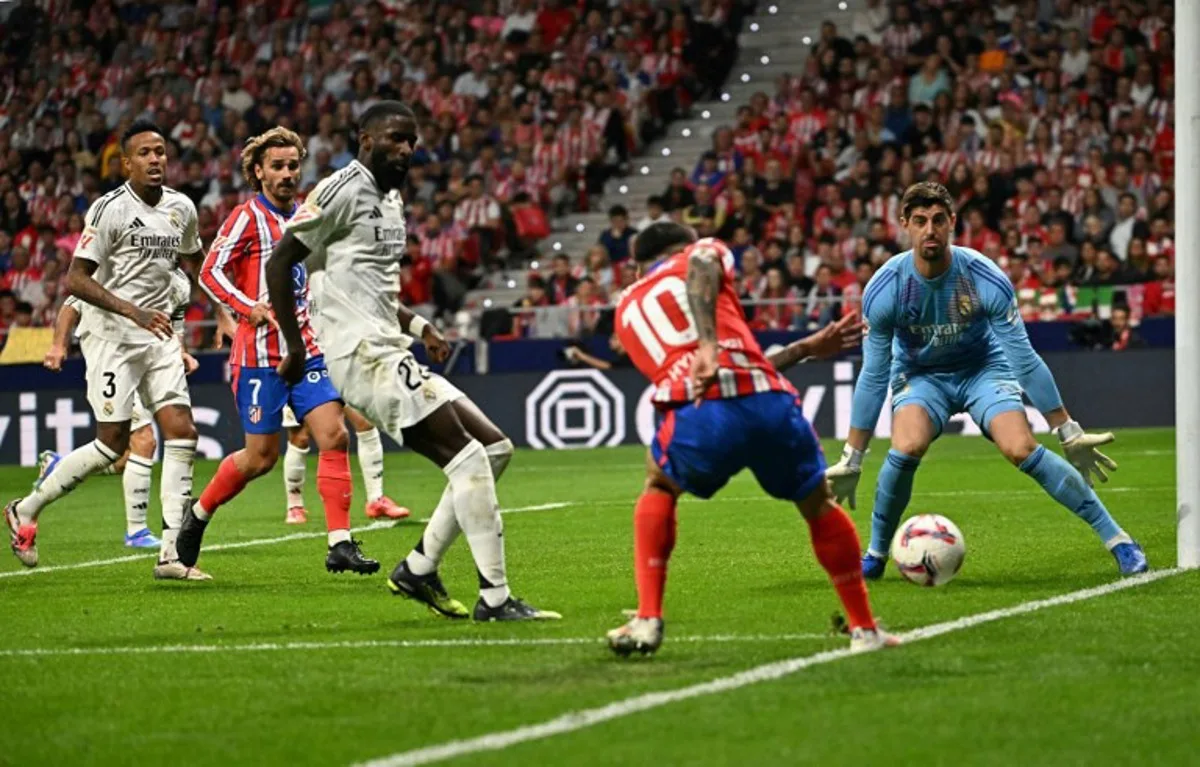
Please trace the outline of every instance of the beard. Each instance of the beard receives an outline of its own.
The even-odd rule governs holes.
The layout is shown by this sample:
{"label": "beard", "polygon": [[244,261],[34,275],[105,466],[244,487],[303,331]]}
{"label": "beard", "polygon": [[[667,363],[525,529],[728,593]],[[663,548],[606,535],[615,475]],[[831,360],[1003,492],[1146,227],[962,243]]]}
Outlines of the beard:
{"label": "beard", "polygon": [[387,153],[381,149],[373,149],[370,155],[371,168],[381,188],[385,193],[395,189],[401,189],[404,185],[408,171],[408,161],[403,162],[401,166],[394,164],[388,157]]}

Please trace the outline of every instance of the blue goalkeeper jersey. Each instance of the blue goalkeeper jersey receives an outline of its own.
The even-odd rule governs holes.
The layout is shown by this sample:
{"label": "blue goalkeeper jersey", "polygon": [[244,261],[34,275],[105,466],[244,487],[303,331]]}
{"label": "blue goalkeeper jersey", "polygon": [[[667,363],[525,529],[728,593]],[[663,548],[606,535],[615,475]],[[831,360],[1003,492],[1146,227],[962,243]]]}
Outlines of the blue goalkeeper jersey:
{"label": "blue goalkeeper jersey", "polygon": [[951,245],[951,264],[945,273],[934,279],[926,279],[917,271],[912,250],[897,255],[884,264],[864,289],[862,312],[868,329],[864,344],[864,364],[854,391],[851,426],[872,432],[888,391],[889,381],[899,376],[911,379],[926,374],[972,375],[987,367],[1010,370],[1040,412],[1047,412],[1063,405],[1051,373],[1030,344],[1010,280],[990,259],[974,250]]}

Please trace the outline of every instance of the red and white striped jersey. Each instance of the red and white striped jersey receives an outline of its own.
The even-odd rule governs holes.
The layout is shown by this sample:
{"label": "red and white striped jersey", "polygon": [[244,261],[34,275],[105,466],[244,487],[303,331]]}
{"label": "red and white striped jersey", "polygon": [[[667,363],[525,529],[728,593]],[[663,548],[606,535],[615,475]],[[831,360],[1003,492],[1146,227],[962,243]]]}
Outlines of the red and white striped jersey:
{"label": "red and white striped jersey", "polygon": [[456,224],[443,225],[436,235],[427,235],[422,238],[421,251],[424,256],[431,261],[436,269],[447,270],[453,270],[462,249],[462,243],[466,236],[462,229]]}
{"label": "red and white striped jersey", "polygon": [[937,150],[926,154],[921,160],[923,168],[926,172],[935,171],[942,177],[943,181],[948,180],[955,165],[968,162],[965,154],[960,151]]}
{"label": "red and white striped jersey", "polygon": [[584,167],[600,152],[600,132],[591,123],[583,122],[576,129],[568,125],[560,130],[558,141],[561,147],[566,167],[571,168]]}
{"label": "red and white striped jersey", "polygon": [[493,198],[485,194],[477,198],[468,197],[459,202],[455,210],[455,220],[458,224],[467,229],[487,226],[490,221],[499,219],[501,214],[499,206]]}
{"label": "red and white striped jersey", "polygon": [[1001,166],[1001,156],[1004,150],[986,149],[982,149],[976,153],[974,159],[976,167],[986,172],[993,172],[998,170]]}
{"label": "red and white striped jersey", "polygon": [[548,71],[542,75],[540,83],[543,89],[552,93],[557,90],[563,90],[574,93],[577,88],[577,81],[576,77],[568,72],[564,72],[559,74],[552,71]]}
{"label": "red and white striped jersey", "polygon": [[[199,277],[200,283],[214,299],[231,309],[238,318],[238,327],[229,358],[231,366],[257,368],[277,366],[287,352],[286,343],[274,325],[270,323],[255,327],[248,320],[257,303],[269,304],[266,276],[266,266],[275,245],[282,236],[287,216],[259,195],[235,207],[222,225],[203,262]],[[293,266],[293,280],[296,293],[297,314],[308,357],[321,355],[309,317],[310,295],[306,270],[302,263]]]}
{"label": "red and white striped jersey", "polygon": [[1082,187],[1076,186],[1063,189],[1062,208],[1073,216],[1079,216],[1083,209],[1084,191]]}
{"label": "red and white striped jersey", "polygon": [[561,176],[566,167],[566,157],[563,147],[557,140],[550,143],[542,142],[538,143],[533,150],[534,166],[539,172],[552,182],[556,182]]}
{"label": "red and white striped jersey", "polygon": [[721,266],[722,282],[716,303],[716,329],[719,348],[717,381],[702,395],[706,399],[727,399],[774,391],[795,393],[795,389],[767,360],[747,323],[734,286],[736,280],[733,254],[720,240],[706,238],[653,266],[650,271],[621,294],[616,307],[616,331],[632,362],[654,385],[653,401],[662,406],[685,404],[696,398],[691,377],[691,364],[698,346],[698,335],[688,302],[686,281],[689,261],[694,252],[716,258]]}
{"label": "red and white striped jersey", "polygon": [[866,211],[871,219],[881,219],[891,226],[898,222],[900,211],[900,198],[894,194],[889,196],[877,195],[867,202]]}

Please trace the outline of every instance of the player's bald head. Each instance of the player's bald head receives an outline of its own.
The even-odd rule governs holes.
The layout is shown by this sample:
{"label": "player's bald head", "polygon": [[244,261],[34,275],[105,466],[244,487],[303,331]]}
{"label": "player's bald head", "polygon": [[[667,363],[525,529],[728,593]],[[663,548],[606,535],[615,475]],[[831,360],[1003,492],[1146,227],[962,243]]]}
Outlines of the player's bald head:
{"label": "player's bald head", "polygon": [[694,229],[672,221],[654,223],[637,234],[634,239],[634,258],[639,263],[648,263],[671,251],[695,242],[697,238]]}

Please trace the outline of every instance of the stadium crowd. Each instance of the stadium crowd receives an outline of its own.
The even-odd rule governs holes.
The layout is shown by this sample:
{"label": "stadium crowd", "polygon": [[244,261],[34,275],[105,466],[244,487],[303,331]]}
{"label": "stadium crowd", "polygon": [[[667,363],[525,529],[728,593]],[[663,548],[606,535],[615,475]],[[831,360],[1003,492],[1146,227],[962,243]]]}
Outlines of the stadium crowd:
{"label": "stadium crowd", "polygon": [[[410,214],[410,258],[404,269],[404,301],[453,310],[488,271],[525,262],[559,215],[595,205],[607,177],[628,172],[629,158],[699,98],[711,98],[736,59],[736,28],[754,3],[738,0],[608,2],[604,0],[484,0],[465,2],[262,0],[172,2],[23,0],[0,10],[0,305],[0,335],[13,325],[51,325],[64,297],[65,267],[84,227],[83,216],[91,200],[123,183],[117,137],[137,117],[153,119],[168,139],[168,183],[197,203],[203,242],[210,242],[226,213],[253,193],[236,170],[244,141],[276,124],[292,128],[308,140],[301,192],[351,161],[357,151],[355,121],[377,99],[397,98],[413,105],[422,121],[422,144],[403,194]],[[192,347],[207,344],[213,306],[198,287],[187,313]]]}
{"label": "stadium crowd", "polygon": [[[864,9],[824,22],[802,73],[779,77],[773,93],[760,92],[738,110],[737,123],[717,130],[711,148],[690,167],[676,168],[662,193],[646,200],[646,216],[631,226],[626,210],[613,208],[611,226],[575,273],[557,258],[550,276],[534,276],[521,307],[568,304],[568,331],[594,327],[595,308],[631,278],[625,258],[631,232],[665,215],[729,242],[737,259],[742,297],[759,329],[814,329],[855,308],[863,288],[880,264],[908,246],[898,225],[899,194],[914,181],[932,179],[945,183],[959,204],[956,243],[981,250],[1010,274],[1026,321],[1111,317],[1113,347],[1129,344],[1128,322],[1174,313],[1173,187],[1173,12],[1170,3],[1117,0],[1037,2],[866,2]],[[519,333],[539,332],[545,321],[517,328]]]}
{"label": "stadium crowd", "polygon": [[[755,3],[743,0],[406,2],[39,2],[23,0],[4,20],[0,70],[0,326],[51,323],[63,296],[63,276],[89,200],[122,182],[115,135],[135,116],[152,117],[170,137],[169,183],[196,201],[206,242],[226,212],[249,194],[235,169],[242,141],[275,123],[294,128],[309,140],[303,188],[349,162],[355,151],[354,118],[378,98],[399,97],[421,110],[424,143],[404,194],[409,213],[410,258],[404,269],[403,301],[452,312],[492,269],[550,264],[549,271],[533,271],[505,337],[607,333],[610,300],[634,278],[627,250],[634,231],[666,216],[729,241],[737,259],[741,290],[757,329],[813,329],[854,308],[864,286],[880,263],[906,247],[897,219],[898,195],[914,180],[939,179],[960,204],[957,242],[987,253],[1009,273],[1027,321],[1111,316],[1132,320],[1173,313],[1173,11],[1161,0],[960,1],[865,2],[865,8],[824,23],[802,72],[779,77],[773,93],[758,92],[692,168],[678,167],[636,221],[623,206],[608,207],[611,226],[578,264],[563,254],[541,258],[538,244],[564,212],[597,208],[606,178],[627,172],[631,156],[698,100],[714,96],[734,63],[737,31]],[[208,298],[196,289],[188,319],[210,318]],[[207,343],[201,328],[189,342]]]}

